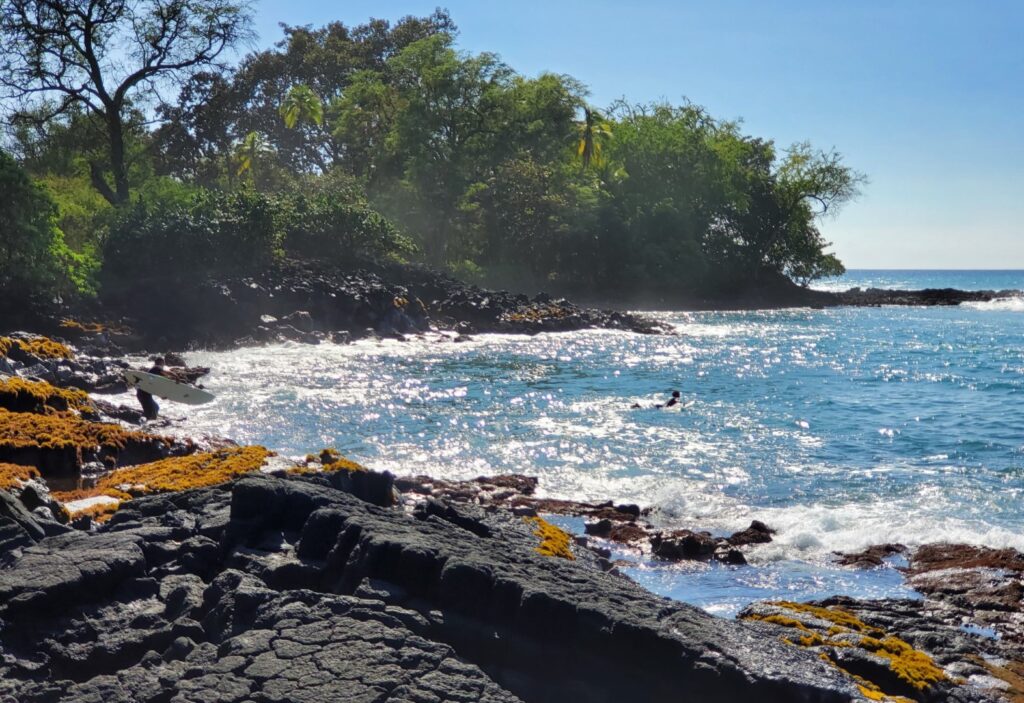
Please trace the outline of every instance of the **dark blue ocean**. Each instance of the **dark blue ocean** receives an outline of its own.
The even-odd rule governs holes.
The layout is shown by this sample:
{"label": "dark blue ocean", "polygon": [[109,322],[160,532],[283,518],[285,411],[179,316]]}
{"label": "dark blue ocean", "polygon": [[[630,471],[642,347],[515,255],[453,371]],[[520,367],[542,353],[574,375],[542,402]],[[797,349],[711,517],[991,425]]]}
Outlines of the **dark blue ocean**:
{"label": "dark blue ocean", "polygon": [[[481,336],[466,344],[427,341],[281,346],[189,355],[189,361],[213,367],[207,386],[219,396],[217,403],[195,409],[179,430],[186,434],[208,433],[267,445],[289,456],[331,446],[374,468],[458,478],[513,471],[537,475],[544,495],[580,499],[612,499],[654,506],[663,525],[730,532],[758,518],[778,530],[776,540],[749,553],[752,566],[662,565],[637,554],[621,553],[630,574],[653,590],[729,616],[749,600],[766,597],[809,598],[841,593],[863,596],[908,595],[896,569],[858,571],[835,566],[832,553],[895,540],[908,544],[949,540],[1024,548],[1024,297],[954,308],[869,308],[660,314],[679,334],[659,337],[600,331],[536,336]],[[1024,271],[853,271],[820,287],[1024,289]],[[630,405],[658,402],[679,389],[689,407],[672,411],[632,410]],[[562,520],[562,524],[581,531],[578,521]]]}

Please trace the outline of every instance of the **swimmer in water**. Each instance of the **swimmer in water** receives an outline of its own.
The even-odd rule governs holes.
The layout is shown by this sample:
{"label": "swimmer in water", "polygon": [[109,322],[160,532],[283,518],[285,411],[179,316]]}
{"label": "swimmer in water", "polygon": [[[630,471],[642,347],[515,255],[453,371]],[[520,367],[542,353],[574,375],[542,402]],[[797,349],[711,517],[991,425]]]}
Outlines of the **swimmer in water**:
{"label": "swimmer in water", "polygon": [[[672,392],[671,397],[665,404],[657,404],[652,407],[655,409],[670,408],[680,403],[680,392],[676,390]],[[640,409],[643,407],[638,403],[634,403],[631,407],[634,409]]]}

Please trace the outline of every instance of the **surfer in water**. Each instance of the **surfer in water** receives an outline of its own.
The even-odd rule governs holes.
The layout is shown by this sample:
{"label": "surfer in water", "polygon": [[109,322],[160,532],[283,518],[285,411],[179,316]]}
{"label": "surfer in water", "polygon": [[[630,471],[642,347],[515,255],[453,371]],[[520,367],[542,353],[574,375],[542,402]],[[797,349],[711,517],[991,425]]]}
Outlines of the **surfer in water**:
{"label": "surfer in water", "polygon": [[[154,399],[153,395],[137,387],[136,392],[137,398],[142,406],[143,414],[147,420],[156,420],[159,412],[159,405]],[[165,368],[165,362],[163,357],[157,357],[152,367],[148,369],[148,373],[161,376],[170,377]]]}
{"label": "surfer in water", "polygon": [[[680,391],[676,390],[671,392],[671,397],[665,404],[657,404],[652,407],[655,409],[670,408],[680,403]],[[643,407],[638,403],[634,403],[632,407],[634,409],[640,409]]]}

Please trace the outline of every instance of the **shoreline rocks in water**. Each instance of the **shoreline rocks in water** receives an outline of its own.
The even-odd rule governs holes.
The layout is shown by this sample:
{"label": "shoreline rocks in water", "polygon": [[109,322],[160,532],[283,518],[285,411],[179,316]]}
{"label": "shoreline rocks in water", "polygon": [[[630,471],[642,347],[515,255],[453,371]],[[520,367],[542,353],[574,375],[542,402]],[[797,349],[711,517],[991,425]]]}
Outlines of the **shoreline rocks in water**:
{"label": "shoreline rocks in water", "polygon": [[[735,622],[653,595],[617,573],[601,540],[612,540],[664,560],[701,559],[742,565],[744,548],[772,540],[772,529],[759,521],[730,536],[658,527],[657,516],[638,506],[539,498],[537,478],[515,475],[453,481],[375,473],[327,449],[296,464],[259,447],[175,441],[109,421],[114,410],[77,389],[99,390],[121,368],[116,360],[85,357],[59,343],[23,333],[2,346],[16,375],[0,382],[0,516],[0,701],[233,701],[412,700],[559,701],[677,700],[682,690],[693,701],[815,701],[894,700],[979,702],[1024,695],[1021,554],[955,544],[923,546],[909,555],[908,582],[925,600],[857,601],[839,596],[816,604],[754,603]],[[588,535],[575,538],[543,518],[551,513],[581,516]],[[848,560],[870,566],[901,552],[901,545],[883,545]],[[45,371],[54,382],[21,377],[28,370]],[[52,484],[63,479],[77,485],[51,493]]]}
{"label": "shoreline rocks in water", "polygon": [[[145,350],[204,348],[219,349],[284,341],[311,343],[326,341],[343,343],[366,337],[403,338],[429,332],[442,333],[441,339],[459,340],[477,333],[530,334],[600,328],[648,334],[672,333],[671,327],[649,317],[621,311],[624,304],[651,310],[728,310],[815,307],[904,305],[946,306],[989,301],[1023,294],[1019,291],[964,291],[946,288],[911,291],[856,288],[838,293],[805,289],[782,277],[751,282],[746,287],[700,298],[620,300],[596,310],[542,293],[533,296],[483,289],[421,266],[391,264],[364,270],[341,269],[320,263],[287,260],[256,275],[199,280],[184,288],[175,280],[153,280],[103,292],[101,299],[68,306],[36,301],[0,301],[0,319],[51,335],[69,338],[92,356],[117,356]],[[0,357],[0,373],[6,362]]]}

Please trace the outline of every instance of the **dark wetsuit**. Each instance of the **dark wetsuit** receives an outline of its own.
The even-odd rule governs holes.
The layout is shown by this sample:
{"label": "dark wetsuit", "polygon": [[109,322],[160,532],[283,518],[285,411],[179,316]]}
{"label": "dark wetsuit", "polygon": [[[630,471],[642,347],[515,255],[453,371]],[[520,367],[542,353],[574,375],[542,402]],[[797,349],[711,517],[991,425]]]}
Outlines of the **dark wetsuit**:
{"label": "dark wetsuit", "polygon": [[[144,416],[149,420],[153,420],[157,419],[159,411],[159,405],[154,399],[153,395],[137,387],[136,392],[137,397],[142,407]],[[155,365],[148,370],[148,373],[161,376],[165,376],[164,368]]]}

